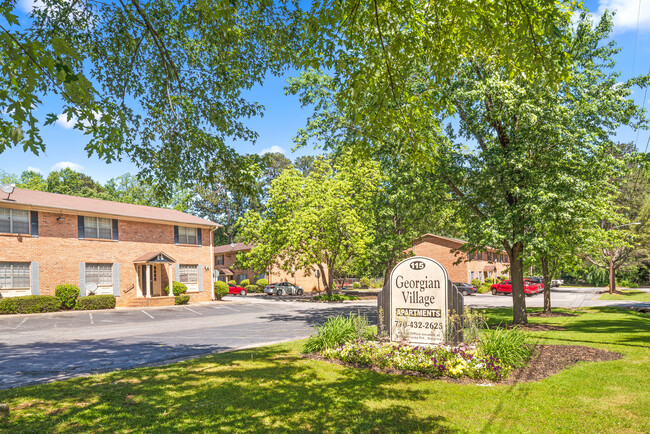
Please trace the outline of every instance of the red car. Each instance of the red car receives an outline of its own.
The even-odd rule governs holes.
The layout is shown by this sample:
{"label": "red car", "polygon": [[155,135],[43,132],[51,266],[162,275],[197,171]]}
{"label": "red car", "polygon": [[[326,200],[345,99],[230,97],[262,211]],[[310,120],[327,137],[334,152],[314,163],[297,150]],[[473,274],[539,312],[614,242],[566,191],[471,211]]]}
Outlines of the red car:
{"label": "red car", "polygon": [[243,296],[247,294],[247,293],[246,289],[240,286],[234,285],[229,283],[228,285],[229,287],[229,294],[238,294]]}
{"label": "red car", "polygon": [[[497,295],[497,293],[512,293],[512,285],[511,280],[504,280],[500,282],[491,286],[491,290],[493,295]],[[533,284],[530,281],[526,280],[524,282],[524,290],[525,294],[530,296],[539,293],[539,285]]]}

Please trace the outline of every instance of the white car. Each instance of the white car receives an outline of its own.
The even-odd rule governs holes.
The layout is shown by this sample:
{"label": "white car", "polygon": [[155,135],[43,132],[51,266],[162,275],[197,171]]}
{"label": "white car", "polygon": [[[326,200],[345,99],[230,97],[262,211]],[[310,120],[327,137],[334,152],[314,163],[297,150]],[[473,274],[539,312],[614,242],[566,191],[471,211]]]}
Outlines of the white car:
{"label": "white car", "polygon": [[288,282],[280,282],[265,286],[264,293],[270,295],[274,295],[274,294],[279,296],[284,295],[302,295],[304,291],[301,287],[297,286],[292,283]]}

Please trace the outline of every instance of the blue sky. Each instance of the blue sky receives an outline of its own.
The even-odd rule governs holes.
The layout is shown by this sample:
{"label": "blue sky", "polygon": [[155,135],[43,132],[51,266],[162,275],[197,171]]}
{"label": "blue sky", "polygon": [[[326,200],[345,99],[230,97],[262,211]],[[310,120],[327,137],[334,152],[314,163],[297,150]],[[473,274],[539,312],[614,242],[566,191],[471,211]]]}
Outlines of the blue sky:
{"label": "blue sky", "polygon": [[[41,171],[45,176],[51,171],[66,167],[81,171],[101,182],[128,172],[137,173],[137,168],[125,157],[123,161],[106,164],[95,156],[89,157],[84,149],[86,138],[79,132],[72,129],[63,120],[52,126],[42,128],[42,133],[47,149],[45,153],[37,156],[20,148],[9,149],[0,155],[0,170],[18,174],[29,169]],[[290,152],[293,146],[292,139],[298,129],[305,124],[310,111],[301,109],[297,97],[284,95],[285,79],[296,72],[282,77],[269,77],[263,86],[256,87],[251,93],[252,98],[267,107],[263,118],[255,118],[247,121],[248,125],[260,134],[256,144],[237,142],[232,145],[241,153],[262,153],[268,151],[280,151],[293,160],[296,156],[319,152],[309,149],[302,149],[295,153]],[[584,2],[586,8],[598,15],[605,9],[616,10],[614,38],[622,49],[616,60],[623,79],[650,71],[650,0],[592,0]],[[635,132],[629,129],[620,129],[618,139],[622,141],[635,141],[640,149],[644,150],[650,135],[648,131]],[[644,89],[637,89],[632,96],[640,106],[643,102]],[[26,11],[36,3],[32,0],[19,0],[19,7]],[[650,105],[650,101],[645,101],[646,108]],[[48,111],[46,105],[42,111]]]}

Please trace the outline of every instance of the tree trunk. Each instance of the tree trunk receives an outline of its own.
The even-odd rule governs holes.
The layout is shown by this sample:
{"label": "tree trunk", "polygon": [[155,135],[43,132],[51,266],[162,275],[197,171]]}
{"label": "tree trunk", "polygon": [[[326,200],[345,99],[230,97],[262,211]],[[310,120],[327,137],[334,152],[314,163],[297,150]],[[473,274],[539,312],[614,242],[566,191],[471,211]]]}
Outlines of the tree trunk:
{"label": "tree trunk", "polygon": [[544,286],[544,313],[551,313],[551,281],[552,277],[549,271],[548,257],[542,257],[541,260],[542,271]]}
{"label": "tree trunk", "polygon": [[527,324],[527,318],[525,294],[524,290],[523,261],[522,255],[523,249],[523,243],[519,241],[514,244],[508,251],[511,265],[513,308],[513,324]]}
{"label": "tree trunk", "polygon": [[328,265],[328,279],[329,283],[326,287],[326,291],[328,296],[332,296],[333,295],[334,277],[334,272],[332,268]]}

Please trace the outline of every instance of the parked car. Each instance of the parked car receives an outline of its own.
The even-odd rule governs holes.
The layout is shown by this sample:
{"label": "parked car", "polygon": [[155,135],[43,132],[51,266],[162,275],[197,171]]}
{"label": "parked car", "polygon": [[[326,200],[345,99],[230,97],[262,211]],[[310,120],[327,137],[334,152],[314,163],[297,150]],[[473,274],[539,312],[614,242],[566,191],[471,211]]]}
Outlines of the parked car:
{"label": "parked car", "polygon": [[293,284],[289,282],[280,282],[265,286],[264,293],[270,295],[274,295],[274,294],[279,296],[284,295],[303,295],[303,288]]}
{"label": "parked car", "polygon": [[542,286],[543,288],[543,278],[541,277],[530,277],[530,278],[526,280],[528,280],[532,283],[534,284],[538,284]]}
{"label": "parked car", "polygon": [[243,296],[247,294],[247,292],[245,288],[232,284],[228,283],[229,289],[229,294],[238,294]]}
{"label": "parked car", "polygon": [[551,281],[551,287],[558,287],[564,284],[564,281],[560,279],[554,279],[552,280]]}
{"label": "parked car", "polygon": [[[511,280],[504,280],[500,282],[491,286],[491,291],[493,295],[497,295],[498,293],[511,294],[512,292],[512,285]],[[524,290],[525,294],[531,296],[538,293],[540,289],[539,285],[533,284],[529,281],[524,281]]]}
{"label": "parked car", "polygon": [[471,285],[467,283],[459,282],[453,282],[453,285],[455,285],[460,293],[465,296],[472,295],[470,294],[474,294],[478,291],[477,290],[476,286]]}

